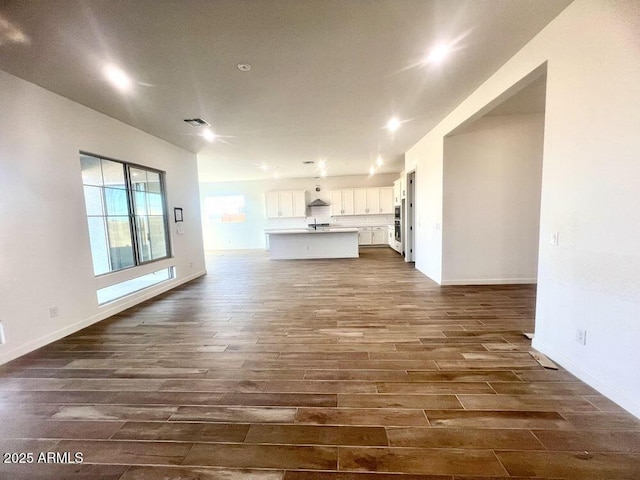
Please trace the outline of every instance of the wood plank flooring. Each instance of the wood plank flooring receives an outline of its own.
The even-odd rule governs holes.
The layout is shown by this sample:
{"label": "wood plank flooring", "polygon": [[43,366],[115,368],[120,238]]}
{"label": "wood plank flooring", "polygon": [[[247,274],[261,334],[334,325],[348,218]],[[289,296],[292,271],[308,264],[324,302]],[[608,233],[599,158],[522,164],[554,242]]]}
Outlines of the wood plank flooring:
{"label": "wood plank flooring", "polygon": [[198,479],[301,480],[454,480],[490,478],[581,479],[640,479],[640,422],[567,372],[543,369],[529,354],[530,342],[522,334],[533,330],[535,286],[437,287],[390,249],[365,249],[358,260],[269,261],[264,251],[215,253],[208,257],[208,275],[0,367],[0,452],[82,452],[83,464],[0,464],[0,479],[100,479],[121,480]]}

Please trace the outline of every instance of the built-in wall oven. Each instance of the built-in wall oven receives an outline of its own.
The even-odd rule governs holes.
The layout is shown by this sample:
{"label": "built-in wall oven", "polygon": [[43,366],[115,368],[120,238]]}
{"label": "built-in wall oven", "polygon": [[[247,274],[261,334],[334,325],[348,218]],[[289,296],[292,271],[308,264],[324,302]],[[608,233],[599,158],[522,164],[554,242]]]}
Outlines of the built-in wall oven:
{"label": "built-in wall oven", "polygon": [[394,223],[395,229],[395,239],[397,242],[401,242],[401,229],[402,231],[401,222],[401,206],[396,206],[395,209]]}

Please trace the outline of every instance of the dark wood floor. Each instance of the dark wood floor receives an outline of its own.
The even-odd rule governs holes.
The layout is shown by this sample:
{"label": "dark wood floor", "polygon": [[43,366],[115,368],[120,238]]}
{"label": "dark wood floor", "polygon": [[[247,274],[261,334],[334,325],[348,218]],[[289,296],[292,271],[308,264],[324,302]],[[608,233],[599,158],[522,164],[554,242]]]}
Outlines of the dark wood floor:
{"label": "dark wood floor", "polygon": [[50,452],[82,452],[84,463],[75,466],[46,463],[0,464],[1,479],[110,479],[389,480],[491,478],[598,479],[640,479],[640,422],[564,370],[544,370],[529,356],[530,343],[521,333],[533,330],[535,291],[534,286],[438,287],[388,249],[366,249],[359,260],[269,261],[263,252],[237,252],[209,257],[207,276],[50,345],[0,368],[0,452],[27,453]]}

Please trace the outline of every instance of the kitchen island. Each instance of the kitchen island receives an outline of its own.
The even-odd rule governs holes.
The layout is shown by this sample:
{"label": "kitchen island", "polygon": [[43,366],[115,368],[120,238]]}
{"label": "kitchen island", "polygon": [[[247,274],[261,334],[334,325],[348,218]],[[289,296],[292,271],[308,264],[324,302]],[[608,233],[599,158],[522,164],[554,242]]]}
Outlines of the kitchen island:
{"label": "kitchen island", "polygon": [[358,228],[301,228],[299,229],[277,230],[264,230],[269,237],[269,254],[271,259],[315,259],[338,258],[359,258],[358,247]]}

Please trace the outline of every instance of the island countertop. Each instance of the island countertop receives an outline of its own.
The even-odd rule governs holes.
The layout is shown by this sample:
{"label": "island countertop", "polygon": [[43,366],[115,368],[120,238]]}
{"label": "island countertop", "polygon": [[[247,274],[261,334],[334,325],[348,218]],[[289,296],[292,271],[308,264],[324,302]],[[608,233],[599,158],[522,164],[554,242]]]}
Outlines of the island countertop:
{"label": "island countertop", "polygon": [[276,229],[265,230],[269,237],[269,254],[271,259],[316,259],[339,258],[355,258],[359,257],[358,244],[358,228],[320,227],[318,229],[308,228]]}
{"label": "island countertop", "polygon": [[270,235],[289,234],[313,234],[328,233],[357,232],[359,228],[351,227],[318,227],[317,229],[309,228],[302,228],[280,229],[266,229],[265,233]]}

